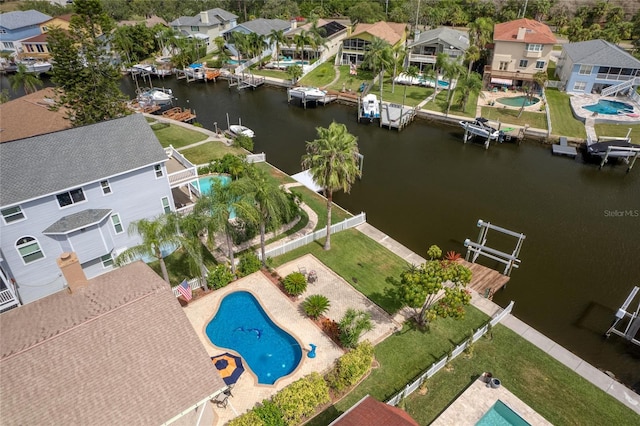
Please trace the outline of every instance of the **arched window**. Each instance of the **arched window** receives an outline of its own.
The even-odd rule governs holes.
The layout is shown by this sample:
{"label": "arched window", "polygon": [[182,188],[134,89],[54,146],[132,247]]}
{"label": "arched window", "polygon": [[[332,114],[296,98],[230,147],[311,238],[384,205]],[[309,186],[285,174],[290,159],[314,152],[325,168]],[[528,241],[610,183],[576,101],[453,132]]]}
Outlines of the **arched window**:
{"label": "arched window", "polygon": [[40,247],[38,242],[35,238],[31,237],[21,237],[16,243],[16,248],[22,258],[24,263],[27,264],[42,258],[45,257]]}

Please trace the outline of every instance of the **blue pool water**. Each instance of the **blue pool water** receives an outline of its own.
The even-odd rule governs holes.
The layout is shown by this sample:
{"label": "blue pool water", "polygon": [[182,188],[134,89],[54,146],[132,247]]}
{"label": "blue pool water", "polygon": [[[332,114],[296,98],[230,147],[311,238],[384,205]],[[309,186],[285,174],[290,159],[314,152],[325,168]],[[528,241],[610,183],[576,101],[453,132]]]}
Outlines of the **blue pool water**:
{"label": "blue pool water", "polygon": [[489,411],[486,412],[483,416],[476,424],[476,426],[529,426],[531,425],[506,405],[502,401],[498,400]]}
{"label": "blue pool water", "polygon": [[507,97],[497,98],[497,102],[502,104],[514,107],[522,107],[524,103],[525,107],[529,106],[534,105],[540,101],[540,99],[536,97],[531,97],[529,100],[528,96],[517,96],[515,97]]}
{"label": "blue pool water", "polygon": [[217,312],[212,320],[206,325],[206,333],[211,342],[218,347],[231,349],[240,354],[248,366],[257,377],[260,384],[273,384],[279,379],[291,373],[296,369],[302,358],[302,352],[300,344],[289,334],[280,328],[270,319],[254,296],[245,290],[231,293],[224,297]]}
{"label": "blue pool water", "polygon": [[634,112],[633,106],[630,105],[623,102],[614,101],[601,99],[595,104],[583,106],[583,108],[587,110],[592,112],[596,112],[600,114],[609,115],[615,115]]}
{"label": "blue pool water", "polygon": [[200,187],[201,192],[208,195],[211,191],[212,184],[212,180],[220,180],[223,186],[228,184],[231,180],[230,176],[220,175],[215,176],[210,176],[202,177],[198,179]]}

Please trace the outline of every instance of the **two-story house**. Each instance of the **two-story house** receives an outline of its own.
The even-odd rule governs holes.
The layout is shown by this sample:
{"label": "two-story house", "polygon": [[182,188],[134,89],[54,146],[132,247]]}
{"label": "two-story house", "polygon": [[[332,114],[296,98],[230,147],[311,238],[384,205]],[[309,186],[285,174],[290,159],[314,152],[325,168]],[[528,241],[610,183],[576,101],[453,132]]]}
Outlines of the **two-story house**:
{"label": "two-story house", "polygon": [[407,60],[409,66],[416,66],[421,72],[425,69],[434,68],[438,54],[446,54],[451,62],[455,61],[462,64],[465,53],[469,46],[469,41],[468,34],[464,32],[445,27],[441,27],[423,32],[418,35],[414,41],[409,44],[409,52]]}
{"label": "two-story house", "polygon": [[[273,31],[281,31],[288,32],[292,26],[292,22],[279,19],[270,19],[260,18],[239,24],[231,29],[224,32],[223,36],[226,42],[225,46],[230,50],[234,56],[239,56],[239,51],[235,44],[234,33],[241,33],[247,35],[252,33],[263,37],[265,42],[263,50],[258,56],[263,57],[272,53],[275,49],[274,44],[270,42],[268,35]],[[247,52],[241,52],[243,55]]]}
{"label": "two-story house", "polygon": [[206,43],[207,53],[213,51],[216,47],[214,40],[224,32],[236,26],[238,16],[219,8],[215,8],[205,11],[201,11],[198,15],[192,16],[182,16],[171,22],[169,24],[174,30],[185,36],[196,38]]}
{"label": "two-story house", "polygon": [[406,24],[381,21],[373,24],[367,24],[361,23],[356,26],[352,34],[344,39],[342,43],[342,50],[340,60],[340,65],[358,65],[364,61],[365,53],[373,38],[377,37],[388,42],[392,47],[406,42]]}
{"label": "two-story house", "polygon": [[538,72],[546,72],[553,47],[557,42],[555,37],[548,26],[538,21],[527,19],[519,19],[495,25],[493,38],[494,46],[491,64],[485,67],[484,74],[485,85],[493,84],[520,87],[535,80],[533,76]]}
{"label": "two-story house", "polygon": [[151,218],[178,209],[174,203],[175,197],[188,201],[183,188],[198,178],[196,168],[179,164],[182,157],[174,151],[163,149],[144,117],[137,114],[92,125],[6,142],[0,144],[0,274],[3,290],[25,304],[64,289],[65,282],[58,269],[56,258],[63,252],[75,252],[86,275],[91,278],[113,269],[114,257],[124,249],[140,243],[140,236],[127,233],[128,224],[143,218]]}
{"label": "two-story house", "polygon": [[[307,23],[299,26],[296,20],[291,20],[291,28],[285,35],[287,39],[287,43],[280,46],[281,55],[287,57],[293,58],[298,56],[302,59],[316,58],[320,60],[326,59],[336,54],[340,48],[343,39],[348,36],[349,23],[345,21],[318,19],[314,26],[312,22]],[[303,32],[314,41],[306,44],[299,49],[296,45],[296,35],[303,34]]]}
{"label": "two-story house", "polygon": [[47,60],[51,58],[51,53],[48,44],[48,30],[55,28],[59,28],[68,31],[72,14],[57,16],[39,25],[41,34],[21,40],[20,42],[21,48],[20,58],[25,57],[34,57],[32,58]]}
{"label": "two-story house", "polygon": [[17,11],[0,14],[0,44],[1,50],[12,52],[16,54],[19,53],[17,42],[24,39],[35,36],[40,34],[40,24],[52,19],[50,16],[34,10]]}

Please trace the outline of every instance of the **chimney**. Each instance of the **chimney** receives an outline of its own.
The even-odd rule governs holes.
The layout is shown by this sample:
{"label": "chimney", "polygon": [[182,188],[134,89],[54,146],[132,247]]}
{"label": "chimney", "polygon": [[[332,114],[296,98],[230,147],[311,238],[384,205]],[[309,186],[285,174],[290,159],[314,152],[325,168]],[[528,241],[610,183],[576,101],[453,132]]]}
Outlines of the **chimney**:
{"label": "chimney", "polygon": [[519,40],[524,40],[527,29],[524,27],[519,27],[516,39]]}
{"label": "chimney", "polygon": [[57,260],[57,263],[67,283],[70,292],[73,293],[81,288],[86,287],[88,283],[87,279],[75,253],[71,252],[63,252]]}
{"label": "chimney", "polygon": [[202,23],[205,24],[209,24],[209,20],[208,13],[207,11],[201,11],[200,14],[200,18]]}
{"label": "chimney", "polygon": [[297,29],[297,20],[295,19],[291,19],[290,22],[290,30],[294,30]]}

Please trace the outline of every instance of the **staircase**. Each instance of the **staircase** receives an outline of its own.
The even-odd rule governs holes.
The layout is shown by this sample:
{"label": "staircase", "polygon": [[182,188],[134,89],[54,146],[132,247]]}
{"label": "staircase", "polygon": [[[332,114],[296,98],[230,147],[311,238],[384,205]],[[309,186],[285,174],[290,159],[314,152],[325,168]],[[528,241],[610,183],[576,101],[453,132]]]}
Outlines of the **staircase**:
{"label": "staircase", "polygon": [[602,90],[601,96],[610,96],[618,93],[623,90],[627,89],[633,86],[640,86],[640,77],[636,77],[616,85],[614,85]]}

